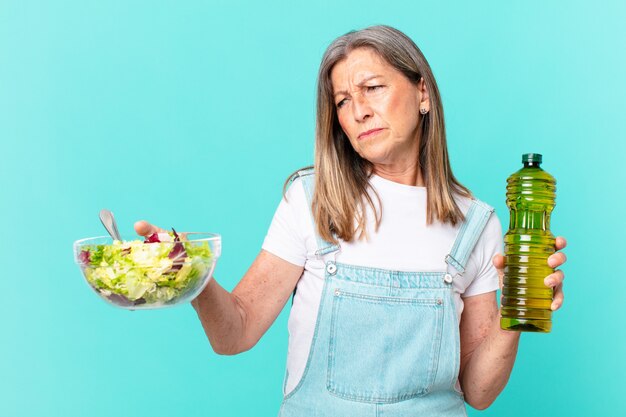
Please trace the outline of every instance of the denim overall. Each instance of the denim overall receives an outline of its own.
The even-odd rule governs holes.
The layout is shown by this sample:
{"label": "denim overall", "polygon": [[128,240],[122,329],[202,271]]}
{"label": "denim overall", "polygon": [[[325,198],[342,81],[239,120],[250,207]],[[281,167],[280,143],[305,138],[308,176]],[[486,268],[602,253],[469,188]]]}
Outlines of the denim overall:
{"label": "denim overall", "polygon": [[[474,200],[460,229],[451,251],[445,259],[448,272],[404,272],[342,264],[334,260],[339,248],[317,237],[318,247],[317,256],[327,255],[324,284],[315,329],[305,370],[297,386],[285,396],[278,417],[311,417],[456,416],[466,416],[463,394],[456,389],[460,363],[460,337],[452,283],[455,276],[463,273],[467,261],[493,210],[482,202]],[[312,170],[303,170],[298,174],[304,183],[307,199],[311,202],[314,179]]]}

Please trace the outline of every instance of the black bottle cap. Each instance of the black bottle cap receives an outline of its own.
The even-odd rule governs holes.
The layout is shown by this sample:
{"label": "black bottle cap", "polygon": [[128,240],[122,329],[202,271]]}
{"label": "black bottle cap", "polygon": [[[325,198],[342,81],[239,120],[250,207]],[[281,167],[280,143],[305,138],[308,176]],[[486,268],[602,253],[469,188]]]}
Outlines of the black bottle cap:
{"label": "black bottle cap", "polygon": [[537,153],[526,153],[528,154],[523,154],[522,159],[522,163],[526,164],[529,163],[537,164],[538,165],[542,163],[542,155]]}

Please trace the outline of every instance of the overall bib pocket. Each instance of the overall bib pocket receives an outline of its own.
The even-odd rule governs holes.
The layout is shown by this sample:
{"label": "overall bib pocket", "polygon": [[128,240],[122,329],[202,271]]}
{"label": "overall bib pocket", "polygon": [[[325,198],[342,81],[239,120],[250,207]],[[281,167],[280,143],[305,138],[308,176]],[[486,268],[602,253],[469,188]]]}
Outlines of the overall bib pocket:
{"label": "overall bib pocket", "polygon": [[327,381],[327,390],[338,397],[355,401],[377,403],[393,403],[426,394],[433,384],[437,370],[442,333],[444,304],[443,295],[428,292],[424,297],[404,298],[370,294],[361,294],[335,289],[333,295],[333,305],[330,334]]}

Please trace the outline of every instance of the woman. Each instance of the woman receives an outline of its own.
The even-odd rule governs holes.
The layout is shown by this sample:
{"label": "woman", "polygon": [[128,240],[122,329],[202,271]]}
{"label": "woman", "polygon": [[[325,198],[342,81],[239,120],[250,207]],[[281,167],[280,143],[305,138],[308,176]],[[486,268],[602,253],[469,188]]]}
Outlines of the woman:
{"label": "woman", "polygon": [[[319,71],[315,167],[296,172],[276,213],[259,256],[231,294],[213,280],[193,303],[214,350],[221,354],[236,354],[252,348],[273,322],[295,290],[289,323],[289,350],[281,416],[327,416],[405,415],[465,416],[465,402],[480,410],[489,406],[505,386],[513,366],[520,334],[500,330],[496,293],[503,267],[501,225],[490,207],[478,201],[453,177],[448,160],[441,102],[431,69],[420,51],[408,37],[391,27],[378,26],[347,34],[335,40],[326,51]],[[561,306],[563,273],[558,270],[544,281],[556,290],[552,310]],[[137,233],[147,235],[159,229],[145,222],[136,223]],[[558,251],[548,261],[555,268],[566,260]],[[557,250],[566,246],[563,238],[557,238]]]}

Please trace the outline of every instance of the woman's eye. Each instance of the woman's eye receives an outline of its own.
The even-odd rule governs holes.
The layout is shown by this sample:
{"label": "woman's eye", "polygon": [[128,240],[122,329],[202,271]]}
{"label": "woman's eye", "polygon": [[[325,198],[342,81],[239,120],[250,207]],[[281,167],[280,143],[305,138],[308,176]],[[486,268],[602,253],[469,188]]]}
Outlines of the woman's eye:
{"label": "woman's eye", "polygon": [[373,86],[367,86],[366,89],[369,92],[373,92],[379,90],[384,87],[381,85],[377,85]]}
{"label": "woman's eye", "polygon": [[346,101],[346,99],[342,99],[344,100],[339,101],[336,105],[337,108],[342,108]]}

